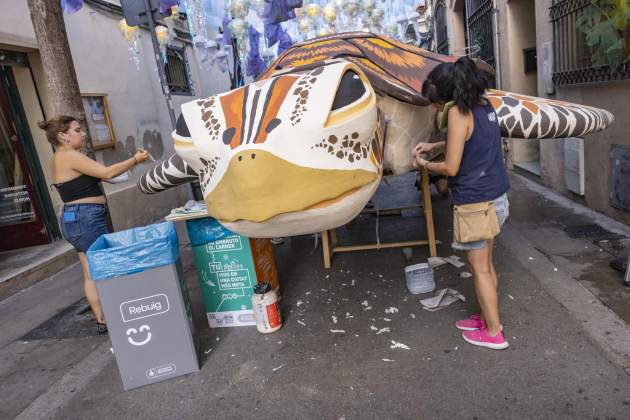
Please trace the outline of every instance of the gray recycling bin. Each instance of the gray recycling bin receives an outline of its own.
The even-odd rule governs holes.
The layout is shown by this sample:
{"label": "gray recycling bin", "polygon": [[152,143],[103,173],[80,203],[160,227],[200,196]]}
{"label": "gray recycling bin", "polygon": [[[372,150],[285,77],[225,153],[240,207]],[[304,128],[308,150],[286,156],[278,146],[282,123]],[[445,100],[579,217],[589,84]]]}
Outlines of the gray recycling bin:
{"label": "gray recycling bin", "polygon": [[161,223],[103,235],[87,251],[91,275],[95,281],[106,319],[110,337],[125,391],[199,370],[197,355],[193,335],[192,315],[188,292],[179,258],[178,238],[172,222]]}

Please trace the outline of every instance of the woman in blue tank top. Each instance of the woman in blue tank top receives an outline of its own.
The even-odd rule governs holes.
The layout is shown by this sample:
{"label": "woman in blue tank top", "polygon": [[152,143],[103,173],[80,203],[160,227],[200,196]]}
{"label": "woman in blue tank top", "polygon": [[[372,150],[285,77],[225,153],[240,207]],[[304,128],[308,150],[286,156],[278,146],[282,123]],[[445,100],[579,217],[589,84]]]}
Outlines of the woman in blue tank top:
{"label": "woman in blue tank top", "polygon": [[[454,63],[444,63],[437,66],[428,76],[422,87],[422,95],[429,99],[438,111],[444,111],[445,104],[452,101],[454,105],[447,110],[448,116],[447,141],[438,143],[419,143],[413,150],[416,165],[425,167],[428,171],[448,176],[454,204],[459,205],[493,201],[500,226],[504,223],[508,215],[509,207],[506,193],[509,188],[509,181],[503,159],[501,134],[498,119],[493,108],[484,97],[488,84],[487,74],[478,68],[472,60],[463,56]],[[456,327],[463,331],[463,338],[471,344],[494,349],[505,349],[509,345],[503,334],[499,318],[499,305],[497,291],[497,277],[492,258],[494,239],[463,243],[453,241],[453,248],[465,251],[473,275],[477,297],[482,312],[456,322]],[[446,148],[445,160],[441,162],[427,162],[421,155],[437,148]]]}

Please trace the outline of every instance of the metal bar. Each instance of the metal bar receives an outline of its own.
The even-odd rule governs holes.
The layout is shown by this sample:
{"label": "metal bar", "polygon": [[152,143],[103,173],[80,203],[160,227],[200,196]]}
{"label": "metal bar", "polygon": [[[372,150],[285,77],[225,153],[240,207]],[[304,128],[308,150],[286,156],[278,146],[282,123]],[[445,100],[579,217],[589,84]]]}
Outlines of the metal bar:
{"label": "metal bar", "polygon": [[168,111],[172,126],[174,131],[176,127],[176,120],[168,85],[165,72],[165,69],[160,56],[160,50],[155,30],[155,23],[150,3],[150,0],[144,0],[148,21],[149,31],[153,46],[156,63],[163,93],[165,97]]}

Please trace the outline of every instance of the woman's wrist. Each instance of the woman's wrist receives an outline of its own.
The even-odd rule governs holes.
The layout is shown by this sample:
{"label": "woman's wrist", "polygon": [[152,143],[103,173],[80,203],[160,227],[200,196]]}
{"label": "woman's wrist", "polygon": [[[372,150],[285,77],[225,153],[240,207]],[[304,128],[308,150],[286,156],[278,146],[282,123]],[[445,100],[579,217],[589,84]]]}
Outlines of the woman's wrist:
{"label": "woman's wrist", "polygon": [[135,155],[133,156],[134,164],[135,165],[137,165],[139,163]]}

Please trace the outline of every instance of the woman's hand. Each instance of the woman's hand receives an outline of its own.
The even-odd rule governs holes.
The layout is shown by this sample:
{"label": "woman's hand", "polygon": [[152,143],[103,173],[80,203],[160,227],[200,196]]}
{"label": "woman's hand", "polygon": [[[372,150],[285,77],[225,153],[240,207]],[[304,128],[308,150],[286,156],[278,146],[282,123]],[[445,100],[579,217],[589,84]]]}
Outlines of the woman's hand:
{"label": "woman's hand", "polygon": [[414,168],[419,169],[422,167],[426,167],[426,166],[429,162],[423,158],[418,154],[414,155],[414,160],[413,164]]}
{"label": "woman's hand", "polygon": [[146,151],[142,149],[138,149],[134,155],[134,160],[135,158],[136,163],[140,163],[145,161],[149,159],[150,157],[147,151]]}
{"label": "woman's hand", "polygon": [[432,151],[436,145],[437,144],[433,143],[420,142],[412,149],[412,153],[415,158],[418,154],[423,154],[428,153]]}

